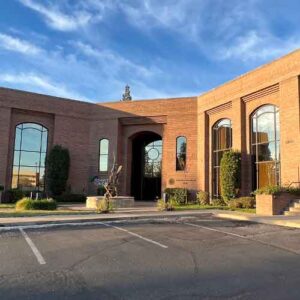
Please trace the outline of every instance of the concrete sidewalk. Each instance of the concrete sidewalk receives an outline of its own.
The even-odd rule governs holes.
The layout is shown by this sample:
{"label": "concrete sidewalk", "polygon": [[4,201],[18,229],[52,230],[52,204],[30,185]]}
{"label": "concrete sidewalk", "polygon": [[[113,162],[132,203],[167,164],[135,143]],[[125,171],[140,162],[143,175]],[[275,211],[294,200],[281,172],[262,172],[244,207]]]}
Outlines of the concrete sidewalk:
{"label": "concrete sidewalk", "polygon": [[163,212],[157,211],[157,207],[149,206],[147,207],[137,207],[120,209],[108,214],[99,214],[95,213],[67,215],[58,215],[23,217],[14,217],[0,218],[0,227],[35,225],[59,223],[66,223],[89,222],[104,221],[129,220],[151,218],[186,217],[212,215],[219,218],[260,223],[264,224],[284,226],[295,228],[300,228],[300,220],[299,216],[258,216],[254,214],[231,211],[219,210],[197,210],[175,211],[165,211]]}
{"label": "concrete sidewalk", "polygon": [[265,224],[283,226],[295,228],[300,228],[300,217],[298,216],[286,216],[282,215],[270,216],[259,216],[255,214],[238,212],[232,211],[214,211],[215,216],[223,219],[227,219],[245,221],[260,223]]}

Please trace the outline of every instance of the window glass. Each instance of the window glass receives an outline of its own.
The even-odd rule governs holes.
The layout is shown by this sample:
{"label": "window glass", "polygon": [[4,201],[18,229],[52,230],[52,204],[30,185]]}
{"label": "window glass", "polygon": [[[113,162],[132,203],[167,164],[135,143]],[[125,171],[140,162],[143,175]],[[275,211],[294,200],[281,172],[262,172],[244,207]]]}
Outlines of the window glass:
{"label": "window glass", "polygon": [[215,124],[212,129],[212,141],[213,141],[212,145],[213,149],[212,157],[212,165],[213,169],[212,176],[212,188],[214,197],[220,197],[220,170],[219,170],[222,157],[225,151],[231,150],[232,144],[232,128],[230,119],[222,119]]}
{"label": "window glass", "polygon": [[145,160],[144,169],[144,173],[145,177],[160,177],[161,175],[161,171],[162,151],[162,142],[163,141],[159,140],[150,143],[145,146],[144,151],[144,162]]}
{"label": "window glass", "polygon": [[187,142],[186,137],[180,136],[181,137],[177,137],[176,150],[176,171],[184,171],[186,168],[186,161],[187,159],[186,154]]}
{"label": "window glass", "polygon": [[108,171],[108,167],[109,149],[109,140],[107,139],[101,139],[99,143],[99,171],[102,172],[106,172]]}
{"label": "window glass", "polygon": [[48,129],[38,124],[30,123],[22,123],[17,126],[15,132],[15,137],[14,154],[13,165],[12,188],[19,188],[25,191],[29,191],[36,190],[40,191],[44,189],[45,160],[47,149]]}
{"label": "window glass", "polygon": [[280,182],[280,130],[279,111],[277,107],[272,105],[266,105],[259,108],[252,116],[251,120],[252,136],[251,140],[252,142],[251,153],[254,160],[254,168],[256,175],[256,181],[254,184],[253,189],[260,188],[269,185],[278,185]]}

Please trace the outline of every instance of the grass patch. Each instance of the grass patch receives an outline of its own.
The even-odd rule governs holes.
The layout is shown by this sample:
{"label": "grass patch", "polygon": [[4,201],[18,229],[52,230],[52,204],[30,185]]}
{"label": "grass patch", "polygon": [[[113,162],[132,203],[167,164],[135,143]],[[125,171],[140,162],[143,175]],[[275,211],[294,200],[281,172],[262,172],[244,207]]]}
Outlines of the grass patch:
{"label": "grass patch", "polygon": [[15,204],[13,203],[0,203],[0,209],[14,209],[15,208]]}
{"label": "grass patch", "polygon": [[210,210],[214,209],[231,211],[235,211],[249,213],[256,213],[256,209],[235,208],[234,209],[230,208],[227,206],[206,205],[192,204],[187,204],[185,205],[178,205],[174,206],[174,208],[176,211],[189,210]]}
{"label": "grass patch", "polygon": [[69,211],[71,210],[64,210],[50,211],[44,210],[24,211],[16,211],[13,209],[7,209],[5,210],[0,210],[0,218],[15,217],[28,217],[43,216],[47,216],[54,215],[52,216],[59,215],[84,215],[95,214],[95,212],[75,211],[76,210]]}
{"label": "grass patch", "polygon": [[225,210],[229,210],[229,207],[225,206],[221,206],[207,205],[191,204],[187,204],[185,205],[179,205],[175,206],[175,210],[179,211],[182,210],[207,210],[216,209]]}

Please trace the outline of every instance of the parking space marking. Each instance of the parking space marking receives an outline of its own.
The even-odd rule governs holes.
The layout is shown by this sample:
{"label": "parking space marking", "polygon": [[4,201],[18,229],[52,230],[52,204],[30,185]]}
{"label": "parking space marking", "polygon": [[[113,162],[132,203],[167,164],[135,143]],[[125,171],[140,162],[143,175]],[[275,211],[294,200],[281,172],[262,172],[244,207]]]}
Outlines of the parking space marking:
{"label": "parking space marking", "polygon": [[33,242],[27,234],[22,228],[19,228],[20,231],[23,236],[30,247],[32,251],[36,257],[39,263],[42,265],[46,264],[46,262],[41,254]]}
{"label": "parking space marking", "polygon": [[112,225],[105,223],[101,223],[104,225],[108,227],[114,228],[121,231],[125,232],[131,235],[139,238],[143,240],[156,245],[162,248],[166,249],[169,247],[165,245],[148,238],[142,236],[138,234],[125,229],[117,226]]}
{"label": "parking space marking", "polygon": [[228,232],[212,228],[204,226],[191,223],[185,222],[183,224],[195,227],[204,229],[220,233],[233,236],[236,237],[249,240],[250,239],[246,237],[238,234]]}

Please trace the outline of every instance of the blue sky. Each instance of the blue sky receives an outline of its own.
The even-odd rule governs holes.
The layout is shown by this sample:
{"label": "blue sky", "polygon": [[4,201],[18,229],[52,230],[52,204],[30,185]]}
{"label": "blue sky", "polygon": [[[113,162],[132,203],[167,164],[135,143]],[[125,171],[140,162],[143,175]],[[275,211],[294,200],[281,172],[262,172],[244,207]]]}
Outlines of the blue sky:
{"label": "blue sky", "polygon": [[93,102],[111,101],[120,99],[126,84],[130,85],[133,98],[136,99],[198,95],[220,84],[300,47],[300,30],[299,21],[300,1],[295,0],[133,0],[10,0],[0,2],[0,86],[8,87]]}

